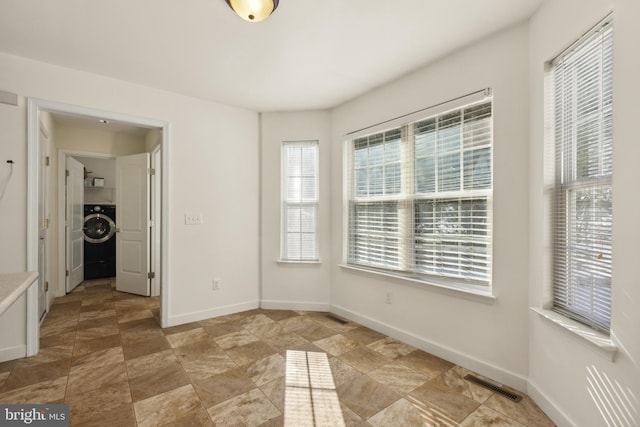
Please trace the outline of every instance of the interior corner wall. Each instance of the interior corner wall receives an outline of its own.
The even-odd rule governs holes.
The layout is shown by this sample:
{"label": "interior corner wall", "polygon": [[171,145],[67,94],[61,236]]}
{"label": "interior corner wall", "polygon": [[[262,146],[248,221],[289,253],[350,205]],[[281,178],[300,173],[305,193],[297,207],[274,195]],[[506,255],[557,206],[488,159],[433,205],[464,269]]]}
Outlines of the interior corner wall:
{"label": "interior corner wall", "polygon": [[[0,230],[1,242],[0,271],[7,272],[26,269],[27,167],[27,97],[31,97],[134,116],[166,121],[169,125],[169,156],[165,161],[169,171],[168,192],[168,277],[163,278],[168,285],[168,322],[170,326],[258,306],[259,292],[258,268],[259,176],[258,113],[146,87],[106,77],[52,65],[0,52],[0,69],[2,73],[2,89],[19,94],[19,106],[0,105],[0,159],[14,159],[15,165],[14,176],[0,205]],[[202,214],[203,225],[185,225],[186,212]],[[213,277],[221,278],[221,290],[212,291]],[[0,166],[0,174],[5,173],[4,162]]]}
{"label": "interior corner wall", "polygon": [[[331,252],[330,214],[331,151],[329,113],[324,111],[261,113],[261,247],[262,303],[263,308],[298,309],[329,311],[329,292]],[[283,141],[304,141],[317,140],[319,144],[319,173],[320,187],[318,235],[320,250],[320,263],[286,263],[278,262],[280,256],[281,208],[281,150]]]}
{"label": "interior corner wall", "polygon": [[530,189],[530,297],[532,306],[540,307],[546,302],[543,289],[548,287],[549,245],[545,214],[548,208],[544,193],[544,65],[570,45],[612,11],[614,18],[614,80],[613,205],[612,340],[621,347],[614,360],[606,353],[584,340],[533,313],[530,317],[529,393],[560,427],[567,426],[591,427],[616,426],[630,427],[640,425],[640,288],[638,278],[638,245],[640,230],[638,226],[640,169],[636,166],[640,153],[637,132],[637,120],[640,115],[640,98],[638,41],[640,37],[640,3],[636,0],[565,0],[546,2],[530,20]]}
{"label": "interior corner wall", "polygon": [[[332,211],[332,277],[331,300],[333,310],[477,372],[521,390],[525,389],[528,366],[527,311],[528,251],[528,33],[526,24],[520,24],[477,42],[394,82],[336,108],[332,114]],[[442,291],[437,288],[345,269],[339,266],[343,261],[343,138],[347,133],[447,101],[488,87],[493,89],[494,97],[493,289],[496,299],[492,302],[483,301],[455,292]],[[385,304],[386,292],[392,293],[392,304]]]}
{"label": "interior corner wall", "polygon": [[158,129],[150,129],[145,135],[145,151],[150,153],[160,144],[162,137],[162,131]]}

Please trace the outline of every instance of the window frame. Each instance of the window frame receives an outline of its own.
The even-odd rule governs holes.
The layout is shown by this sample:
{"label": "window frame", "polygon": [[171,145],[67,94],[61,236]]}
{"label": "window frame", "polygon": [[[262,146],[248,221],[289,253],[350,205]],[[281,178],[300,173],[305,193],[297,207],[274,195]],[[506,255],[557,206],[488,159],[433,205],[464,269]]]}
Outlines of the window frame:
{"label": "window frame", "polygon": [[[612,162],[613,139],[613,62],[607,63],[610,81],[605,82],[605,56],[613,53],[613,18],[610,14],[593,27],[568,48],[548,62],[548,75],[552,94],[547,105],[549,125],[552,130],[549,134],[550,145],[554,153],[553,161],[549,160],[547,166],[554,171],[554,179],[550,187],[551,213],[551,244],[552,248],[551,271],[551,311],[585,325],[606,335],[610,335],[611,305],[612,239],[612,214],[606,215],[607,208],[589,208],[589,212],[599,211],[598,233],[608,226],[597,248],[580,248],[580,232],[575,230],[581,224],[583,228],[593,226],[593,219],[589,217],[581,222],[577,217],[578,204],[574,199],[576,193],[589,191],[594,195],[609,193],[608,209],[613,210],[612,184],[613,170],[612,163],[606,169],[605,162]],[[579,71],[584,70],[575,57],[584,52],[589,54],[588,60],[598,63],[598,91],[596,95],[590,94],[588,99],[597,106],[595,111],[583,116],[578,114],[579,102],[585,102],[577,85]],[[589,176],[581,177],[579,160],[581,144],[579,126],[590,114],[596,117],[598,137],[597,148],[597,173],[592,175],[592,164],[587,164]],[[574,263],[585,264],[586,252],[603,250],[595,259],[587,263],[590,270],[598,270],[591,279],[587,290],[581,288],[579,276],[585,276],[585,272],[576,267]],[[581,234],[595,244],[593,232],[587,229]],[[558,81],[556,67],[562,66],[562,81]],[[591,292],[593,301],[587,302],[584,295],[587,291]],[[572,74],[566,80],[570,85],[565,89],[565,75],[569,70]],[[610,49],[604,53],[605,43],[610,43]],[[592,148],[592,143],[587,140],[586,148]],[[595,282],[603,283],[603,277],[606,282],[605,288]],[[590,152],[586,161],[593,162]],[[592,42],[598,48],[588,48]],[[566,66],[566,62],[570,62],[571,68]],[[557,92],[560,85],[562,92]],[[597,198],[591,202],[598,202]]]}
{"label": "window frame", "polygon": [[[281,204],[280,215],[281,219],[280,230],[280,254],[278,262],[291,263],[320,263],[319,248],[320,248],[319,237],[320,185],[319,173],[320,175],[320,148],[318,140],[296,140],[294,141],[282,141],[281,148]],[[305,200],[293,201],[287,200],[287,195],[288,183],[290,176],[288,173],[287,152],[287,147],[295,147],[299,148],[310,147],[314,148],[315,171],[314,175],[306,174],[306,177],[314,177],[315,198]],[[300,209],[307,208],[313,208],[314,222],[314,228],[313,232],[302,232],[304,231],[291,232],[288,225],[289,219],[289,211],[291,207]],[[288,236],[296,233],[301,235],[306,234],[312,234],[314,239],[313,252],[313,256],[309,257],[302,257],[304,251],[301,244],[300,250],[297,257],[289,253]],[[300,178],[304,177],[305,173],[301,170]],[[302,162],[300,166],[302,169]]]}
{"label": "window frame", "polygon": [[[343,250],[343,267],[389,276],[484,296],[492,296],[493,242],[493,124],[494,110],[491,89],[486,89],[349,134],[344,137],[344,155]],[[463,112],[467,108],[486,102],[490,103],[490,134],[488,139],[490,174],[489,188],[422,193],[416,192],[415,153],[416,144],[413,133],[415,123],[455,111]],[[422,201],[453,200],[461,206],[465,200],[470,200],[479,197],[486,201],[486,222],[488,239],[486,243],[487,273],[486,280],[477,280],[460,277],[450,277],[418,271],[414,268],[417,248],[415,233],[417,204]],[[397,194],[382,194],[375,197],[359,197],[355,188],[355,173],[354,158],[355,142],[358,138],[395,129],[399,128],[402,134],[401,151],[403,170],[401,181],[402,190]],[[401,254],[398,268],[359,263],[354,260],[353,235],[352,224],[354,205],[363,205],[367,203],[382,205],[386,203],[395,203],[403,205],[398,211],[399,223],[405,224],[399,236],[402,241],[398,249]],[[464,153],[469,151],[461,139],[457,153],[461,164],[464,160]],[[464,167],[460,166],[460,187],[462,189],[465,185]],[[412,161],[406,161],[407,155]]]}

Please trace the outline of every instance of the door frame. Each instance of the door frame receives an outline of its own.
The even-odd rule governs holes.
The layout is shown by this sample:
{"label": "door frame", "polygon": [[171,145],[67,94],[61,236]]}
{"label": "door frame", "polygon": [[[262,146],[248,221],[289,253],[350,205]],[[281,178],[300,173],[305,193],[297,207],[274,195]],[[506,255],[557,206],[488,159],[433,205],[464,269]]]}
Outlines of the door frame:
{"label": "door frame", "polygon": [[[50,309],[48,288],[49,272],[48,255],[50,221],[48,185],[49,185],[47,169],[49,167],[49,163],[45,161],[46,156],[50,156],[49,149],[49,132],[44,124],[39,120],[38,124],[39,128],[38,137],[44,136],[45,145],[42,140],[38,140],[39,149],[43,149],[39,154],[38,166],[40,175],[38,185],[42,192],[38,194],[38,226],[39,232],[44,229],[43,233],[42,244],[39,235],[38,248],[38,268],[43,270],[39,272],[38,285],[38,310],[39,322],[41,322]],[[41,293],[44,293],[44,307],[40,306],[40,299]],[[44,246],[42,255],[42,259],[40,259],[40,243]],[[42,218],[39,217],[42,212]]]}
{"label": "door frame", "polygon": [[[153,272],[157,265],[162,264],[161,259],[161,246],[156,243],[162,241],[161,231],[157,224],[162,224],[164,220],[162,216],[162,209],[161,205],[162,197],[161,192],[158,190],[162,188],[161,182],[162,166],[162,158],[161,145],[157,144],[152,150],[150,154],[151,160],[151,167],[155,170],[151,178],[151,217],[153,225],[150,233],[152,241],[151,252],[151,267]],[[151,296],[156,296],[161,295],[160,286],[163,280],[162,273],[159,269],[151,280]]]}
{"label": "door frame", "polygon": [[[35,98],[28,98],[27,103],[27,271],[38,271],[38,182],[40,178],[38,164],[39,154],[39,118],[41,112],[68,114],[125,123],[135,126],[161,129],[162,133],[161,142],[161,192],[162,196],[161,201],[162,218],[161,225],[161,264],[160,268],[162,280],[161,285],[161,326],[166,328],[168,319],[169,273],[170,269],[168,251],[170,238],[168,230],[168,225],[170,216],[169,203],[170,197],[169,184],[170,158],[169,154],[170,142],[170,125],[168,121],[140,117],[121,113],[117,113],[80,106]],[[32,338],[27,340],[27,356],[36,354],[39,346],[37,335],[32,333],[40,326],[37,321],[28,322],[27,327],[27,335]],[[37,297],[34,303],[27,302],[28,319],[34,317],[37,310]]]}

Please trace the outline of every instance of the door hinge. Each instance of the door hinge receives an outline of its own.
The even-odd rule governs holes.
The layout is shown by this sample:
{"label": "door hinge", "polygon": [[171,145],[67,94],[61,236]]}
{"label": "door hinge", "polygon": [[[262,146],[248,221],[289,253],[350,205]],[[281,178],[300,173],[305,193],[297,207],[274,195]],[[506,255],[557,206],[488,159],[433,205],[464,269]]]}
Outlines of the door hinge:
{"label": "door hinge", "polygon": [[45,158],[45,166],[50,166],[50,158],[51,157],[47,156]]}
{"label": "door hinge", "polygon": [[49,220],[48,218],[44,220],[44,224],[43,225],[44,229],[48,229],[49,227]]}
{"label": "door hinge", "polygon": [[69,170],[65,170],[65,176],[68,177],[69,175]]}
{"label": "door hinge", "polygon": [[148,279],[152,279],[155,278],[155,273],[153,272],[149,272],[148,275]]}
{"label": "door hinge", "polygon": [[148,175],[152,175],[151,176],[155,175],[155,169],[153,168],[148,168]]}
{"label": "door hinge", "polygon": [[47,282],[49,281],[45,282],[44,291],[47,292],[48,292],[49,288],[49,282]]}
{"label": "door hinge", "polygon": [[69,270],[66,270],[66,275],[68,278],[69,274]]}

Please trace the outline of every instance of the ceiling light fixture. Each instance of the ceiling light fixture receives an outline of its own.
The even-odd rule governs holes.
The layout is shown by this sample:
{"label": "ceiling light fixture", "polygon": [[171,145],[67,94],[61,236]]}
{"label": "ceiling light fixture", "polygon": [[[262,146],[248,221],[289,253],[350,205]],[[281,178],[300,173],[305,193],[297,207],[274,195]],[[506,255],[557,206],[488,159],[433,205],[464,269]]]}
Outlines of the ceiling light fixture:
{"label": "ceiling light fixture", "polygon": [[234,10],[234,12],[247,21],[252,22],[258,22],[263,20],[272,14],[278,6],[279,0],[226,0],[227,4]]}
{"label": "ceiling light fixture", "polygon": [[108,124],[110,123],[109,120],[104,119],[100,119],[99,122],[103,124]]}

